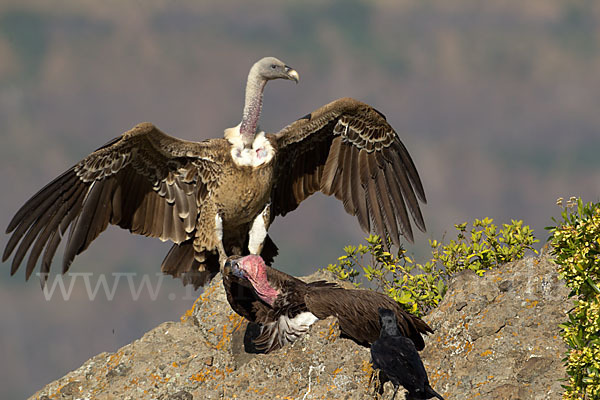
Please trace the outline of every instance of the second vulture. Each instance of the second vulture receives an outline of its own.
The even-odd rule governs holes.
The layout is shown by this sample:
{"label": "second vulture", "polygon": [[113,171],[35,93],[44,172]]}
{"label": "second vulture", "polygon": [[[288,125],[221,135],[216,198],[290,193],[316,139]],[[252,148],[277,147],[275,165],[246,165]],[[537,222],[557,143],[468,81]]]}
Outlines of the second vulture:
{"label": "second vulture", "polygon": [[364,232],[373,232],[399,246],[401,234],[412,242],[413,236],[409,213],[419,230],[426,230],[418,201],[426,202],[424,190],[416,168],[405,146],[382,114],[370,106],[350,98],[343,98],[329,103],[273,134],[267,134],[257,129],[266,82],[276,79],[300,80],[297,72],[276,58],[266,57],[253,64],[248,76],[242,120],[238,126],[225,130],[224,138],[193,142],[170,137],[148,122],[139,124],[87,156],[39,191],[20,208],[7,227],[7,233],[12,233],[3,254],[3,262],[14,253],[10,274],[15,273],[30,250],[26,268],[26,279],[30,277],[41,256],[41,274],[46,277],[61,238],[69,231],[63,259],[63,273],[67,271],[75,256],[83,252],[109,224],[117,225],[136,234],[154,237],[174,243],[162,264],[162,271],[198,286],[203,285],[220,269],[228,254],[261,254],[269,263],[277,253],[277,248],[267,235],[267,230],[275,217],[292,211],[305,199],[317,191],[334,196],[343,202],[346,212],[355,216]]}
{"label": "second vulture", "polygon": [[296,340],[308,332],[309,327],[318,320],[333,316],[337,316],[342,335],[350,338],[362,345],[372,344],[380,335],[381,325],[378,313],[379,308],[391,309],[397,318],[397,329],[404,336],[410,339],[418,350],[422,350],[425,345],[422,335],[433,332],[426,322],[402,309],[400,305],[385,294],[369,290],[345,289],[329,282],[321,281],[306,283],[290,275],[266,265],[260,256],[250,255],[244,257],[232,256],[227,260],[223,273],[223,283],[229,304],[235,312],[260,326],[260,332],[253,340],[253,346],[256,350],[268,353]]}

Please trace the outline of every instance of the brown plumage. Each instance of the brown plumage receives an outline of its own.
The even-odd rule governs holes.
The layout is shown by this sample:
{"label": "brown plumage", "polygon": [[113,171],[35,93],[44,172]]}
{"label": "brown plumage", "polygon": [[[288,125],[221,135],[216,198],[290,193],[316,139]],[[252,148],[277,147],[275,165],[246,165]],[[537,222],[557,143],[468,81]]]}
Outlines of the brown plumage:
{"label": "brown plumage", "polygon": [[413,234],[408,212],[418,228],[424,231],[425,227],[418,200],[425,202],[425,194],[415,166],[400,139],[382,115],[370,106],[349,98],[339,99],[320,108],[274,134],[257,133],[257,124],[261,110],[263,89],[267,81],[280,78],[298,80],[298,73],[275,58],[265,58],[254,64],[248,77],[244,114],[239,126],[225,130],[225,138],[194,142],[172,138],[149,123],[142,123],[93,152],[46,186],[23,205],[8,225],[6,233],[12,233],[3,255],[3,262],[14,253],[11,270],[13,275],[30,251],[26,269],[27,280],[41,257],[41,273],[47,273],[60,241],[70,228],[63,258],[63,272],[67,271],[75,256],[83,252],[110,223],[136,233],[175,243],[162,264],[163,271],[198,286],[203,284],[218,271],[227,254],[261,254],[269,264],[278,250],[265,232],[275,217],[291,211],[317,190],[340,199],[348,213],[356,216],[364,232],[372,231],[396,245],[400,244],[400,233],[412,242]]}
{"label": "brown plumage", "polygon": [[295,340],[307,332],[310,325],[317,319],[324,319],[330,316],[336,316],[339,322],[341,333],[362,345],[372,344],[379,336],[381,328],[377,309],[384,307],[393,310],[397,317],[399,331],[414,342],[416,348],[420,350],[424,348],[423,334],[432,332],[431,328],[421,319],[405,311],[394,301],[382,293],[366,290],[354,290],[344,289],[332,283],[321,281],[306,283],[294,277],[266,265],[260,256],[249,255],[244,257],[234,256],[229,258],[224,269],[223,282],[229,303],[235,312],[249,320],[262,326],[262,332],[254,341],[256,348],[265,352],[273,351]]}
{"label": "brown plumage", "polygon": [[370,106],[350,98],[343,98],[328,104],[290,125],[271,137],[276,144],[278,159],[273,194],[273,216],[282,215],[293,210],[307,197],[319,190],[327,195],[333,195],[343,202],[346,212],[357,217],[362,229],[368,233],[371,229],[371,220],[375,226],[374,232],[384,239],[389,237],[394,245],[400,245],[399,234],[404,235],[409,241],[413,241],[413,233],[407,210],[411,213],[413,220],[419,229],[425,231],[425,226],[418,200],[426,202],[424,191],[414,163],[398,136],[381,114]]}

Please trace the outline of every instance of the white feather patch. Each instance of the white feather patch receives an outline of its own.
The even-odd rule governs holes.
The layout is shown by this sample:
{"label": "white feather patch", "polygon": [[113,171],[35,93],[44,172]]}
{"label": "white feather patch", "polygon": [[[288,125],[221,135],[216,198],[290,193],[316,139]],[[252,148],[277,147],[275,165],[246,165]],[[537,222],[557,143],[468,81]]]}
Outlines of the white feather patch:
{"label": "white feather patch", "polygon": [[297,315],[293,318],[290,318],[284,315],[280,316],[277,320],[263,326],[263,336],[265,333],[265,329],[268,335],[262,347],[266,349],[279,348],[292,343],[307,333],[311,325],[319,319],[313,314],[309,312],[304,312]]}
{"label": "white feather patch", "polygon": [[293,328],[300,330],[307,330],[312,324],[318,320],[316,316],[310,312],[306,311],[308,312],[303,312],[297,315],[296,317],[289,319],[290,323],[288,324]]}
{"label": "white feather patch", "polygon": [[219,241],[222,242],[223,236],[223,230],[222,219],[218,213],[215,216],[215,232]]}
{"label": "white feather patch", "polygon": [[230,128],[225,129],[224,134],[224,138],[228,140],[234,147],[243,147],[243,142],[240,131],[241,122],[237,126]]}
{"label": "white feather patch", "polygon": [[249,234],[249,240],[248,247],[250,254],[259,254],[263,243],[266,237],[268,228],[266,224],[267,217],[270,208],[270,204],[267,204],[263,210],[254,220],[251,228]]}
{"label": "white feather patch", "polygon": [[245,166],[256,167],[270,162],[274,155],[274,150],[270,143],[266,138],[264,132],[260,132],[256,134],[251,148],[245,148],[238,125],[237,127],[225,129],[225,137],[231,144],[231,155],[235,164],[239,166]]}
{"label": "white feather patch", "polygon": [[310,327],[318,318],[309,312],[304,312],[299,314],[295,318],[290,318],[284,315],[279,318],[279,328],[278,326],[280,342],[286,343],[291,343],[298,339],[307,333]]}

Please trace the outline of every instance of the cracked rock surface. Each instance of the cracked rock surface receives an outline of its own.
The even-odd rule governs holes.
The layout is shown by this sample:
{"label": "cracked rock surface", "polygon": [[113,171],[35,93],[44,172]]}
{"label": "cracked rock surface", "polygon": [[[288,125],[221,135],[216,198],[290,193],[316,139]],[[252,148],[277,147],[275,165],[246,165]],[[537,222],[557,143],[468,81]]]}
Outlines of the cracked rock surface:
{"label": "cracked rock surface", "polygon": [[[40,399],[133,399],[187,400],[196,399],[366,399],[375,397],[369,382],[372,373],[369,350],[339,336],[338,322],[334,317],[314,323],[308,335],[293,344],[268,355],[247,354],[243,345],[246,322],[229,308],[218,276],[197,301],[192,309],[177,322],[166,322],[114,353],[102,353],[87,361],[83,366],[41,389],[31,398]],[[560,379],[566,377],[561,361],[565,350],[557,327],[571,303],[567,298],[568,291],[557,278],[551,259],[530,257],[489,272],[482,278],[465,271],[454,278],[441,306],[424,319],[437,331],[426,340],[426,348],[421,354],[434,388],[447,399],[560,399]],[[305,280],[332,279],[329,274],[315,273]],[[391,399],[392,387],[387,382],[382,398]],[[396,399],[404,399],[400,391]]]}
{"label": "cracked rock surface", "polygon": [[549,257],[543,256],[538,258],[530,257],[488,272],[481,278],[471,271],[464,271],[453,278],[443,302],[426,319],[435,331],[426,341],[426,346],[422,355],[432,386],[446,398],[471,399],[560,399],[562,394],[561,379],[567,378],[561,359],[565,354],[566,348],[559,334],[558,324],[567,320],[566,312],[572,307],[572,301],[567,298],[569,291],[558,278],[555,265]]}

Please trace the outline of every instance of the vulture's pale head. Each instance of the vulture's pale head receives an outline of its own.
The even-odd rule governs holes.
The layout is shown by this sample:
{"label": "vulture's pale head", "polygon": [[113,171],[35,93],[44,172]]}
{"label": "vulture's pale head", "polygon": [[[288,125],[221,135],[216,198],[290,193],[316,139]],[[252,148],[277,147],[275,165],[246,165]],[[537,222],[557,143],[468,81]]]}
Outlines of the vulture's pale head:
{"label": "vulture's pale head", "polygon": [[381,337],[388,336],[396,336],[400,335],[400,333],[397,324],[397,319],[395,314],[392,310],[385,308],[379,308],[378,310],[381,327],[381,331],[380,335]]}
{"label": "vulture's pale head", "polygon": [[250,70],[250,74],[256,74],[266,80],[282,79],[294,80],[297,84],[299,80],[299,75],[297,71],[287,65],[275,57],[265,57],[255,63]]}
{"label": "vulture's pale head", "polygon": [[276,289],[272,287],[268,281],[267,272],[267,267],[263,259],[257,255],[249,255],[242,257],[230,257],[226,263],[225,268],[231,268],[232,274],[240,278],[248,280],[252,285],[255,291],[260,298],[267,303],[272,306],[279,293]]}

